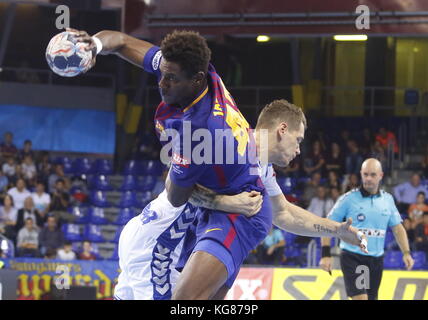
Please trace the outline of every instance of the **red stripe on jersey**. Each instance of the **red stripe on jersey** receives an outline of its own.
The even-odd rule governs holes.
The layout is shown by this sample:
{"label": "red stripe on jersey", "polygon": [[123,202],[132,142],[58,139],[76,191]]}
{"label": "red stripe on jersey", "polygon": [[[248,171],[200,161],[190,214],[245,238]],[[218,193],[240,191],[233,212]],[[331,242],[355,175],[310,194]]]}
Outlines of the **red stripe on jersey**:
{"label": "red stripe on jersey", "polygon": [[214,170],[217,176],[219,183],[221,187],[226,187],[227,183],[227,180],[225,175],[224,168],[219,165],[213,165]]}
{"label": "red stripe on jersey", "polygon": [[229,214],[227,215],[232,224],[228,233],[223,243],[228,250],[236,237],[236,230],[234,226],[234,221],[238,218],[239,214]]}

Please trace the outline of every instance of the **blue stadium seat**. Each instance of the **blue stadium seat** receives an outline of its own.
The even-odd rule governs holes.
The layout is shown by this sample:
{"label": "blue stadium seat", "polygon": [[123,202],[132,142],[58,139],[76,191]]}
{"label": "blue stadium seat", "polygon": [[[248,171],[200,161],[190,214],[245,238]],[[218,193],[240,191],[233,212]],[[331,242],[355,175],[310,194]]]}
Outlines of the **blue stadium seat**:
{"label": "blue stadium seat", "polygon": [[139,184],[137,176],[129,175],[128,175],[124,177],[124,180],[119,190],[124,191],[130,191],[135,190],[138,188]]}
{"label": "blue stadium seat", "polygon": [[106,159],[98,159],[92,163],[92,171],[94,174],[103,175],[109,175],[113,174],[113,167],[111,161]]}
{"label": "blue stadium seat", "polygon": [[102,235],[100,226],[98,225],[89,224],[85,226],[85,239],[86,239],[92,242],[104,242],[106,241]]}
{"label": "blue stadium seat", "polygon": [[152,200],[153,196],[151,191],[146,191],[142,193],[140,198],[139,199],[141,204],[140,207],[142,208],[146,207],[147,204]]}
{"label": "blue stadium seat", "polygon": [[90,217],[89,223],[97,225],[104,225],[109,223],[109,222],[105,217],[103,208],[96,207],[92,207],[88,209],[89,213],[89,217]]}
{"label": "blue stadium seat", "polygon": [[124,225],[135,216],[135,212],[133,208],[122,208],[119,212],[117,219],[114,222],[114,224],[119,225]]}
{"label": "blue stadium seat", "polygon": [[119,241],[120,235],[124,227],[125,226],[122,226],[118,228],[115,234],[115,236],[113,240],[111,240],[111,242],[118,243]]}
{"label": "blue stadium seat", "polygon": [[131,191],[125,191],[122,195],[118,206],[121,208],[134,207],[141,207],[141,203],[137,200],[135,193]]}
{"label": "blue stadium seat", "polygon": [[76,207],[71,207],[70,212],[71,213],[76,217],[76,221],[75,219],[74,223],[79,224],[84,224],[89,223],[89,216],[86,208],[82,207],[74,206]]}
{"label": "blue stadium seat", "polygon": [[93,205],[97,207],[105,208],[107,207],[111,207],[111,204],[107,201],[105,193],[102,191],[96,191],[92,193],[90,198]]}
{"label": "blue stadium seat", "polygon": [[118,251],[118,245],[116,245],[113,252],[111,257],[107,260],[119,260]]}
{"label": "blue stadium seat", "polygon": [[138,162],[134,160],[129,160],[131,161],[126,162],[123,172],[124,175],[136,175],[140,173],[141,171],[141,164]]}
{"label": "blue stadium seat", "polygon": [[74,162],[73,163],[73,173],[76,175],[89,174],[93,173],[91,164],[88,158],[76,158]]}
{"label": "blue stadium seat", "polygon": [[387,269],[398,269],[403,267],[404,265],[403,261],[402,260],[402,253],[399,251],[388,251],[385,253],[384,260],[384,267]]}
{"label": "blue stadium seat", "polygon": [[418,270],[424,269],[427,267],[426,264],[426,256],[425,252],[421,251],[416,251],[412,253],[412,256],[415,262],[413,269]]}
{"label": "blue stadium seat", "polygon": [[156,185],[157,179],[155,176],[144,176],[140,181],[138,188],[138,190],[144,192],[148,191],[152,191],[155,185]]}
{"label": "blue stadium seat", "polygon": [[63,224],[62,229],[64,236],[65,239],[71,241],[82,241],[82,236],[79,227],[79,225],[75,224]]}
{"label": "blue stadium seat", "polygon": [[92,190],[111,191],[113,190],[113,188],[110,184],[109,180],[108,179],[105,175],[95,175],[92,179],[90,185],[90,186]]}
{"label": "blue stadium seat", "polygon": [[164,169],[164,168],[161,162],[156,160],[148,160],[142,162],[142,167],[140,173],[142,175],[146,175],[161,176]]}

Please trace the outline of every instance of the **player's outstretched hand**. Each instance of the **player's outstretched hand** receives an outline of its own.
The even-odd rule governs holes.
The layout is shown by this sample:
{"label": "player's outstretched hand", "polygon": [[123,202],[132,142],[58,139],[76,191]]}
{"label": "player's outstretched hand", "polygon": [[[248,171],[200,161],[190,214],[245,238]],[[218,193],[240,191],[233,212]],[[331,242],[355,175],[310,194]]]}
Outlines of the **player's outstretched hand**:
{"label": "player's outstretched hand", "polygon": [[352,225],[352,218],[347,218],[349,219],[345,222],[341,223],[341,226],[340,226],[338,231],[338,235],[341,240],[353,245],[359,246],[362,252],[367,253],[368,253],[367,246],[367,237],[360,231],[354,227],[350,226]]}
{"label": "player's outstretched hand", "polygon": [[[66,31],[74,34],[74,39],[75,37],[76,41],[81,42],[87,44],[85,50],[88,51],[96,52],[96,44],[94,40],[86,31],[73,29],[74,28],[66,28]],[[88,70],[92,68],[96,63],[96,54],[93,54],[92,60],[90,66]]]}

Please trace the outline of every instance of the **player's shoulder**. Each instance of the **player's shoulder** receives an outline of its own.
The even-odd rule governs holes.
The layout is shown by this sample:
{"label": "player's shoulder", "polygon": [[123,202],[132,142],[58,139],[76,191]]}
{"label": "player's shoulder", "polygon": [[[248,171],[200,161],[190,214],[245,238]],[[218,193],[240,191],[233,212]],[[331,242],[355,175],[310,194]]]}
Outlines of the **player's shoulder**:
{"label": "player's shoulder", "polygon": [[345,193],[339,197],[338,202],[340,201],[351,200],[355,199],[356,197],[360,197],[360,190],[358,188],[354,188]]}
{"label": "player's shoulder", "polygon": [[394,198],[392,194],[388,192],[383,189],[379,189],[381,190],[379,191],[381,196],[385,198],[386,200],[390,200],[394,201]]}

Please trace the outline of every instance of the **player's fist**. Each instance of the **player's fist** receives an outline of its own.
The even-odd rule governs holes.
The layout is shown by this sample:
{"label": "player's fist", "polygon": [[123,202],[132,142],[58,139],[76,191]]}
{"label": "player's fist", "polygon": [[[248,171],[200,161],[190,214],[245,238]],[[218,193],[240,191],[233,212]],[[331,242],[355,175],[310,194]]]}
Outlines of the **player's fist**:
{"label": "player's fist", "polygon": [[322,259],[321,257],[319,264],[322,270],[326,271],[327,272],[331,272],[332,266],[332,262],[331,257],[323,257]]}

